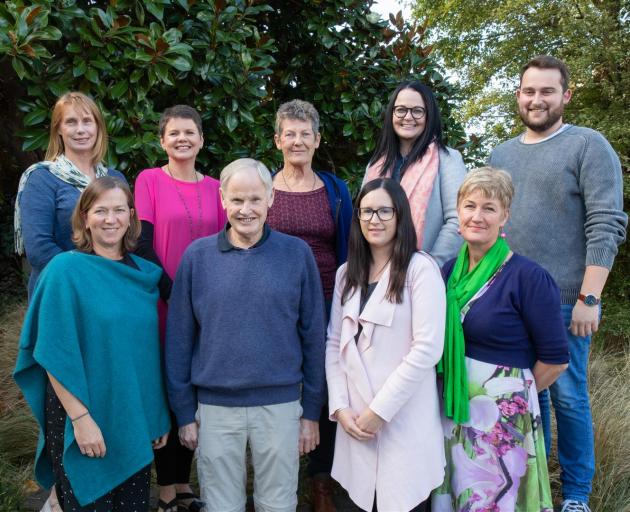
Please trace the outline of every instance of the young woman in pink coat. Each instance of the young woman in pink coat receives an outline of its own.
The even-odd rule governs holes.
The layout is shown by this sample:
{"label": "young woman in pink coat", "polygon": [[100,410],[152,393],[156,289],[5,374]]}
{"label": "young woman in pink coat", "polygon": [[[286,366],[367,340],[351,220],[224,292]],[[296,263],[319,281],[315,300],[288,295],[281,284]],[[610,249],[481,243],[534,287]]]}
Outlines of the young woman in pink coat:
{"label": "young woman in pink coat", "polygon": [[416,236],[406,195],[395,180],[378,178],[367,183],[359,194],[350,232],[348,260],[337,272],[326,352],[326,370],[329,393],[330,417],[338,423],[332,476],[347,490],[352,500],[364,511],[426,511],[430,492],[442,483],[445,465],[435,369],[443,350],[445,319],[445,287],[438,267],[429,255],[416,252]]}

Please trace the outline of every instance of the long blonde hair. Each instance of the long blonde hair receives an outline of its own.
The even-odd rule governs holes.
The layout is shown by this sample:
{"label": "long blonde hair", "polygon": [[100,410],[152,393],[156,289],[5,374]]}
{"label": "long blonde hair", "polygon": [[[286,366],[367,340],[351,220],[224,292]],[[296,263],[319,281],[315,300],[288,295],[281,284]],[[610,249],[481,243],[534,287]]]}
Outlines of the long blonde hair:
{"label": "long blonde hair", "polygon": [[103,116],[99,108],[91,98],[80,92],[71,91],[59,97],[53,108],[51,121],[49,142],[46,154],[45,159],[51,161],[55,160],[64,153],[64,145],[59,131],[65,108],[69,106],[91,113],[95,120],[98,130],[96,140],[92,154],[92,163],[96,164],[102,161],[107,152],[108,142],[106,127]]}

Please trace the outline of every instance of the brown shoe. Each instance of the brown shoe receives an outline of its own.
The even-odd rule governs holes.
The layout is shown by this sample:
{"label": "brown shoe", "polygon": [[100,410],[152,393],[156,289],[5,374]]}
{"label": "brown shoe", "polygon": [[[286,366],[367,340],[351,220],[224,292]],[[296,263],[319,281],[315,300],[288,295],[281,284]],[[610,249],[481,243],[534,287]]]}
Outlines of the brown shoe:
{"label": "brown shoe", "polygon": [[311,479],[310,496],[310,501],[313,512],[336,512],[337,510],[333,501],[332,486],[332,481],[329,476],[321,477],[317,476]]}

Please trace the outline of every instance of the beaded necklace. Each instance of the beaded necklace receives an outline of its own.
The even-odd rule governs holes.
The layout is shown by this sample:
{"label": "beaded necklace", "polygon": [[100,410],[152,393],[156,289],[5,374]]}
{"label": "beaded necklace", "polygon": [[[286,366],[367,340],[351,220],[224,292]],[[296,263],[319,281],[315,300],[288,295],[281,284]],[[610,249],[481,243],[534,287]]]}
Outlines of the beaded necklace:
{"label": "beaded necklace", "polygon": [[169,165],[166,163],[166,169],[169,175],[172,179],[178,196],[185,209],[187,216],[189,226],[189,230],[191,242],[201,237],[202,229],[202,210],[201,195],[199,189],[199,180],[196,170],[195,173],[195,189],[197,198],[198,216],[197,225],[195,230],[193,230],[193,221],[191,212],[185,199],[177,183],[177,181],[171,173]]}

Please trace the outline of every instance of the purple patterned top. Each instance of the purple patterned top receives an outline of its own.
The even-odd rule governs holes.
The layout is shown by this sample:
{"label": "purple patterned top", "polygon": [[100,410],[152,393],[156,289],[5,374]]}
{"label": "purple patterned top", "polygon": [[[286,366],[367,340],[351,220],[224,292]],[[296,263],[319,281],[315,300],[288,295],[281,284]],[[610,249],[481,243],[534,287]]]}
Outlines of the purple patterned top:
{"label": "purple patterned top", "polygon": [[328,301],[332,299],[336,271],[335,228],[325,187],[322,187],[313,191],[305,192],[292,192],[276,190],[273,204],[268,213],[267,222],[272,229],[301,238],[309,245],[315,257],[322,283],[325,299]]}

